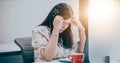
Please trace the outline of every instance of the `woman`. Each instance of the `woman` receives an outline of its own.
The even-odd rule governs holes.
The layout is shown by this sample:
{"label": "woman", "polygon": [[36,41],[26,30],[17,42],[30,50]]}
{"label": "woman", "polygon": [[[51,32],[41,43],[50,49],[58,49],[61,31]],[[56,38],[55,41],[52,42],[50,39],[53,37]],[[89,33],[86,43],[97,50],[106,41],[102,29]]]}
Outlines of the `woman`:
{"label": "woman", "polygon": [[56,5],[51,11],[48,15],[46,19],[44,20],[42,24],[38,25],[33,31],[32,41],[32,45],[34,49],[34,57],[35,61],[50,61],[55,58],[61,58],[68,57],[73,53],[83,53],[84,49],[85,41],[86,40],[85,31],[82,25],[79,21],[74,18],[73,17],[73,13],[72,9],[69,4],[63,3],[59,3],[61,4]]}

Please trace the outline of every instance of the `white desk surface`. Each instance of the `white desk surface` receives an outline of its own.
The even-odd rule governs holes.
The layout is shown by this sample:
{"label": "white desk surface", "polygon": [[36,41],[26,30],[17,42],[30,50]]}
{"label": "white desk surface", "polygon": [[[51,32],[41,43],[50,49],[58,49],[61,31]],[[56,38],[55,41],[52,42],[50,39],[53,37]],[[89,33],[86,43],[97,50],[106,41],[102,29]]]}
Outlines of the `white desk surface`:
{"label": "white desk surface", "polygon": [[63,63],[58,61],[58,60],[54,60],[50,62],[31,62],[34,63]]}
{"label": "white desk surface", "polygon": [[21,51],[20,47],[18,46],[14,43],[10,43],[6,44],[0,44],[0,53],[8,52]]}
{"label": "white desk surface", "polygon": [[[50,62],[32,62],[35,63],[72,63],[72,60],[71,60],[67,58],[63,58],[61,59],[53,60]],[[61,61],[63,62],[60,62]]]}

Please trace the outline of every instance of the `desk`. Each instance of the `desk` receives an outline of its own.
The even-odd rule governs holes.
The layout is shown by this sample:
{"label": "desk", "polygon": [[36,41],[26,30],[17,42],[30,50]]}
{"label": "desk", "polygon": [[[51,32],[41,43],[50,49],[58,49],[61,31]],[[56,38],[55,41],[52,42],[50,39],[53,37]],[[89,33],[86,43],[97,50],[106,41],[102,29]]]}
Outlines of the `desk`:
{"label": "desk", "polygon": [[[67,58],[64,58],[60,59],[53,60],[50,62],[44,62],[46,61],[42,62],[31,62],[34,63],[73,63],[72,60],[71,60]],[[81,62],[84,63],[90,63],[88,62]]]}
{"label": "desk", "polygon": [[[71,62],[61,62],[57,60],[54,60],[50,62],[31,62],[34,63],[73,63]],[[83,62],[86,63],[90,63],[88,62]]]}
{"label": "desk", "polygon": [[31,62],[34,63],[73,63],[71,62],[61,62],[57,60],[54,60],[50,62]]}
{"label": "desk", "polygon": [[50,62],[44,62],[46,61],[42,62],[32,62],[35,63],[72,63],[72,61],[68,58],[63,58],[61,59],[57,59],[53,60]]}
{"label": "desk", "polygon": [[[52,61],[50,62],[31,62],[34,63],[73,63],[71,62],[62,62],[56,61]],[[86,63],[90,63],[88,62],[83,62]]]}
{"label": "desk", "polygon": [[0,63],[22,63],[22,59],[21,50],[15,43],[9,43],[11,44],[8,43],[6,44],[0,44]]}
{"label": "desk", "polygon": [[13,54],[17,54],[21,52],[21,50],[15,43],[11,43],[9,44],[0,44],[0,56],[4,56]]}

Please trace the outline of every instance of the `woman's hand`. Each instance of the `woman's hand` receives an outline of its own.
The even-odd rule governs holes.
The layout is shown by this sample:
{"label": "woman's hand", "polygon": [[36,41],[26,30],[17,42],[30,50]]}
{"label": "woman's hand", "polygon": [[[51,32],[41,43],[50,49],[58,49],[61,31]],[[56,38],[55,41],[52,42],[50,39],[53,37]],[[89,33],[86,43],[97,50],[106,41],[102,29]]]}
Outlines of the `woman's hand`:
{"label": "woman's hand", "polygon": [[72,19],[72,24],[78,26],[76,27],[80,27],[81,24],[79,20],[75,18]]}
{"label": "woman's hand", "polygon": [[59,33],[60,28],[61,29],[63,21],[64,20],[63,17],[62,17],[58,15],[54,18],[53,26],[55,27],[53,29],[57,30]]}
{"label": "woman's hand", "polygon": [[83,26],[79,20],[75,18],[72,19],[72,24],[78,27],[79,31],[84,31],[84,27]]}

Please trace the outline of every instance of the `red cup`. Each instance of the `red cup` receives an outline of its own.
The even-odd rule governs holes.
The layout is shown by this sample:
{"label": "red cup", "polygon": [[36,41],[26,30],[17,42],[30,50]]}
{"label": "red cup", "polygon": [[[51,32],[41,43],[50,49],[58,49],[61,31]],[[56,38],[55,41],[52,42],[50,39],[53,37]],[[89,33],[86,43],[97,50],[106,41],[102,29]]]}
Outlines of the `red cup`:
{"label": "red cup", "polygon": [[71,58],[73,63],[83,63],[84,59],[84,54],[82,53],[75,53],[71,55],[70,58]]}

